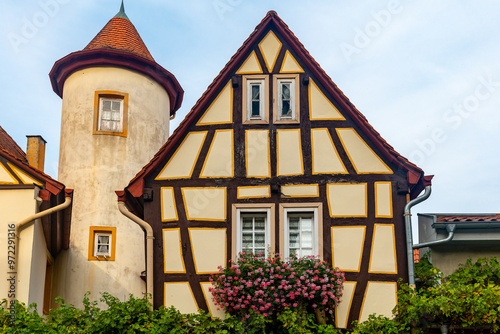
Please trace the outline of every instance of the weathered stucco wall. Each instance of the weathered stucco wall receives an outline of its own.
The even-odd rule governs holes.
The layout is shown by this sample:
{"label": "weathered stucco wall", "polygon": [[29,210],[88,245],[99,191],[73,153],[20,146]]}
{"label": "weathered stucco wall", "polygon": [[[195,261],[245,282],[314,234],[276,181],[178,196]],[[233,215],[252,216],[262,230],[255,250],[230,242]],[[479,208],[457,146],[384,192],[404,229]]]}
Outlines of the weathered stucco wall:
{"label": "weathered stucco wall", "polygon": [[[168,137],[169,123],[169,97],[163,88],[150,78],[134,72],[117,68],[103,67],[85,69],[73,73],[65,82],[63,96],[59,170],[58,179],[68,187],[74,189],[70,249],[62,255],[55,265],[54,284],[54,293],[61,296],[69,303],[80,305],[85,291],[91,291],[93,299],[99,299],[99,292],[107,291],[121,299],[127,298],[130,293],[140,297],[146,286],[139,276],[145,268],[144,235],[142,230],[118,211],[115,190],[123,189],[134,176],[151,159]],[[127,136],[93,134],[94,97],[96,91],[117,91],[129,94]],[[107,226],[116,227],[116,261],[89,261],[88,254],[90,226]]]}

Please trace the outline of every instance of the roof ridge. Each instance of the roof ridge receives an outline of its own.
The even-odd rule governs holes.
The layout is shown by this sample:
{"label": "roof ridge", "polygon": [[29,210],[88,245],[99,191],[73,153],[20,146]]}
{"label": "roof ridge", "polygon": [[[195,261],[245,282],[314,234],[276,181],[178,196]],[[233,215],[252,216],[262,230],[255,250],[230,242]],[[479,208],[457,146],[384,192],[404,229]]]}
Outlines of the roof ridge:
{"label": "roof ridge", "polygon": [[[15,156],[23,159],[27,162],[26,154],[24,151],[10,135],[0,126],[0,148],[4,149]],[[10,149],[13,149],[17,152],[10,152],[10,151],[8,147],[4,147],[7,145],[12,146]],[[2,141],[2,136],[5,141]]]}

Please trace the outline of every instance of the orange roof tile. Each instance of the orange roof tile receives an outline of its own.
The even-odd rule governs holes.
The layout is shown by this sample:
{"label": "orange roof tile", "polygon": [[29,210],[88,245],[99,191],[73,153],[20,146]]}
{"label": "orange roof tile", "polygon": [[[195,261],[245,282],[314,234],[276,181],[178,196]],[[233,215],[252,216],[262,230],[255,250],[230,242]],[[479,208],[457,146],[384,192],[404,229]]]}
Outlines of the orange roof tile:
{"label": "orange roof tile", "polygon": [[113,17],[106,25],[83,50],[108,49],[129,52],[140,56],[152,61],[154,60],[136,29],[130,20],[122,17]]}
{"label": "orange roof tile", "polygon": [[27,161],[25,152],[20,148],[20,147],[4,129],[0,126],[0,149],[3,149],[7,151],[18,159],[19,159],[25,162]]}
{"label": "orange roof tile", "polygon": [[483,222],[500,221],[500,214],[482,215],[473,215],[475,214],[468,215],[464,215],[452,214],[450,215],[437,215],[436,217],[436,221],[439,222]]}

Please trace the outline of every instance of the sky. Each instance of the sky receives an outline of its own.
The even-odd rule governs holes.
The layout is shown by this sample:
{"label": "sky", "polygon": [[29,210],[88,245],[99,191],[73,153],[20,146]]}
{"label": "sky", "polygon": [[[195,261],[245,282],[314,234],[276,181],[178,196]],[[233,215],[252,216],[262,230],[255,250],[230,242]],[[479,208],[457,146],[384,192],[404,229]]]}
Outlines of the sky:
{"label": "sky", "polygon": [[[500,178],[497,171],[500,164],[500,33],[500,2],[494,0],[472,1],[390,0],[386,1],[208,0],[177,1],[163,0],[125,0],[125,11],[157,62],[175,75],[185,92],[183,103],[171,125],[171,133],[269,10],[275,10],[325,71],[383,138],[401,154],[422,168],[427,175],[434,175],[431,198],[413,208],[413,212],[490,213],[500,212]],[[48,75],[55,61],[72,52],[83,49],[101,29],[119,10],[121,0],[1,0],[0,7],[0,95],[3,107],[0,116],[0,124],[24,150],[26,145],[26,135],[41,135],[47,142],[45,172],[56,179],[57,173],[61,110],[61,100],[52,90]]]}

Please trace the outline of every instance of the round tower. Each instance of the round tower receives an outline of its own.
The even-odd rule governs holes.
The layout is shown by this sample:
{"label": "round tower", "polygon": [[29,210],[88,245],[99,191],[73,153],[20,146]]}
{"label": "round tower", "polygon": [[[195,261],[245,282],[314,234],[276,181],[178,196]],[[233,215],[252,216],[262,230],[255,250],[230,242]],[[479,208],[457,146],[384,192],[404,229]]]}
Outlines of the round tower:
{"label": "round tower", "polygon": [[53,90],[62,98],[62,111],[59,168],[58,179],[74,191],[70,241],[70,248],[64,255],[59,267],[54,269],[54,292],[68,303],[80,305],[86,291],[91,291],[91,299],[99,299],[99,292],[108,292],[121,299],[128,297],[130,293],[140,297],[145,291],[145,283],[140,277],[145,268],[144,232],[118,211],[115,190],[124,188],[128,183],[151,159],[168,138],[170,118],[174,116],[182,101],[183,91],[175,76],[155,62],[134,26],[125,13],[122,1],[121,9],[83,50],[72,53],[56,62],[50,73]]}

